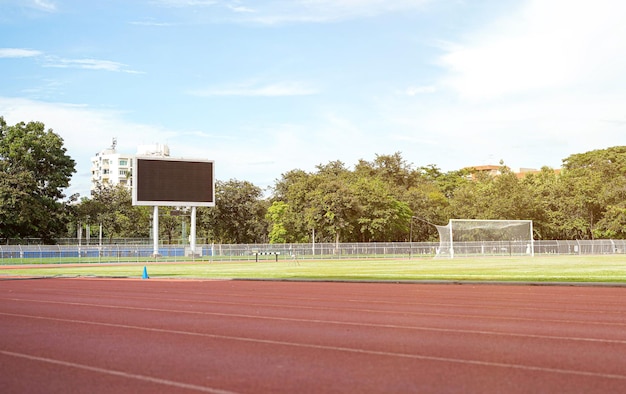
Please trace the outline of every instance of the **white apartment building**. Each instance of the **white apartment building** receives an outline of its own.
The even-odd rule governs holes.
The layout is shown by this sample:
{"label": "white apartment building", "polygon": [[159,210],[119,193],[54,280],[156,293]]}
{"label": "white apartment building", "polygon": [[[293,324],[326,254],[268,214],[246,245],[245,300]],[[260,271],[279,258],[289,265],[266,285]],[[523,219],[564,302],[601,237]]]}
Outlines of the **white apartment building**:
{"label": "white apartment building", "polygon": [[169,156],[169,146],[160,144],[144,145],[139,146],[136,155],[116,152],[117,141],[114,137],[111,147],[104,149],[91,158],[91,191],[95,190],[98,184],[107,185],[124,185],[129,188],[132,186],[131,179],[133,160],[135,156],[158,156],[165,157]]}

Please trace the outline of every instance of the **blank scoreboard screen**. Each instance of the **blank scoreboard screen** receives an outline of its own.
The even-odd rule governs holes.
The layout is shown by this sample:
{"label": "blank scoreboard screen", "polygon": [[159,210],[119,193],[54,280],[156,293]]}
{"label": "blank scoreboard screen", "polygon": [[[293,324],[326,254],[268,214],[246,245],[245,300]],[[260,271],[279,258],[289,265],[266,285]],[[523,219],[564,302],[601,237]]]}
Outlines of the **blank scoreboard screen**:
{"label": "blank scoreboard screen", "polygon": [[214,163],[210,161],[205,161],[178,159],[135,158],[133,173],[133,205],[172,206],[215,206],[214,181]]}

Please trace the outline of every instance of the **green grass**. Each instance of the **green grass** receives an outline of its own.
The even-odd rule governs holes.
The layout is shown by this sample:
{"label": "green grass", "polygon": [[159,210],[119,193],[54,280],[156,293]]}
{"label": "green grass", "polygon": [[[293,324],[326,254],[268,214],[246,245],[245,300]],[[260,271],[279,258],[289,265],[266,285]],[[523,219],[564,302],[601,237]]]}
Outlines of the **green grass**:
{"label": "green grass", "polygon": [[608,255],[604,256],[568,256],[506,257],[443,259],[404,258],[388,259],[318,260],[300,260],[296,262],[289,260],[269,261],[221,262],[167,263],[144,262],[72,266],[56,264],[35,267],[26,265],[14,268],[0,266],[0,276],[22,276],[49,277],[56,276],[141,277],[145,265],[151,278],[263,279],[362,280],[414,281],[481,281],[530,282],[589,282],[626,283],[626,255]]}

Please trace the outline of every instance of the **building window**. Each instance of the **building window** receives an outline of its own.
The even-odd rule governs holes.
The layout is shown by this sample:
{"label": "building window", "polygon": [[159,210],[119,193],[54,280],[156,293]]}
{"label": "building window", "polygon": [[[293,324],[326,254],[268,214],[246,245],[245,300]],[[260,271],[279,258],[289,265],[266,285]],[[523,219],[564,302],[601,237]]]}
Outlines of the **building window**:
{"label": "building window", "polygon": [[124,169],[120,169],[119,171],[119,175],[122,176],[126,176],[128,172],[128,170]]}
{"label": "building window", "polygon": [[119,166],[128,166],[128,160],[124,159],[120,159],[119,162]]}

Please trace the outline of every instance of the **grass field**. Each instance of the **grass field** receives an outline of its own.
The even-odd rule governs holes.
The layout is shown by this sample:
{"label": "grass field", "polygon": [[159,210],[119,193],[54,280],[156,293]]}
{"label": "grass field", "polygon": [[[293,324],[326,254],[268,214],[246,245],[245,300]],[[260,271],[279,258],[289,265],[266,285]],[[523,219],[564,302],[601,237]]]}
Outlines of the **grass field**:
{"label": "grass field", "polygon": [[138,263],[100,264],[78,265],[0,266],[0,277],[26,276],[31,277],[141,277],[145,266],[150,278],[256,279],[343,280],[429,281],[493,281],[516,282],[585,282],[626,283],[626,255],[607,255],[603,256],[559,256],[513,257],[503,258],[499,257],[446,259],[423,259],[415,258],[340,260],[300,260],[296,262],[291,260],[252,262]]}

